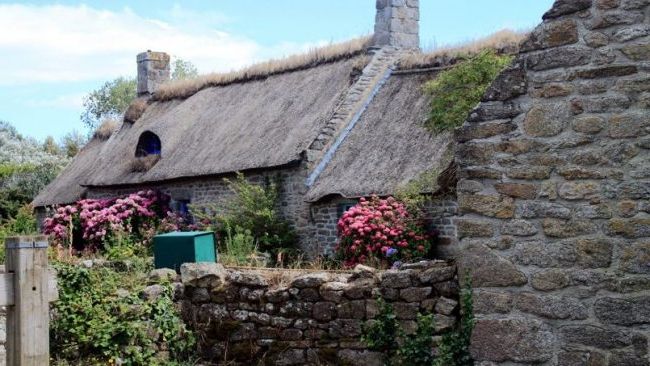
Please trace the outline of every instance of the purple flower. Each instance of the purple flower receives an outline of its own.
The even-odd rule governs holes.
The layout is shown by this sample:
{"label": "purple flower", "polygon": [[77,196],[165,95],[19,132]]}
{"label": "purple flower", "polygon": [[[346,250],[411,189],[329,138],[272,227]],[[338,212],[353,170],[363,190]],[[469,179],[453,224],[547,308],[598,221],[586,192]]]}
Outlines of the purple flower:
{"label": "purple flower", "polygon": [[401,267],[402,263],[403,262],[397,261],[393,263],[391,269],[399,269]]}
{"label": "purple flower", "polygon": [[398,251],[397,249],[393,248],[389,248],[386,252],[386,257],[390,257],[397,253]]}

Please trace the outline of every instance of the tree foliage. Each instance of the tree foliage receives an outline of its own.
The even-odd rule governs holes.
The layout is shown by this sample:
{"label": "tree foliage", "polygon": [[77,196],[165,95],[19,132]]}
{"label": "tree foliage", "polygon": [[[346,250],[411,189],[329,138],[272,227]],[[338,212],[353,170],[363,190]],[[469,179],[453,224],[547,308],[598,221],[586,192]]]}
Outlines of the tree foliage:
{"label": "tree foliage", "polygon": [[88,127],[90,131],[94,131],[104,119],[110,118],[115,119],[119,119],[127,109],[129,105],[136,97],[136,80],[132,78],[119,77],[105,83],[99,88],[90,92],[84,99],[83,104],[84,110],[81,115],[82,122]]}
{"label": "tree foliage", "polygon": [[198,70],[194,64],[189,61],[184,60],[180,58],[176,58],[173,63],[173,67],[171,76],[172,80],[181,80],[190,79],[198,76]]}
{"label": "tree foliage", "polygon": [[469,113],[480,101],[488,87],[497,76],[511,61],[511,56],[497,55],[494,51],[490,50],[481,53],[460,63],[452,68],[441,73],[433,80],[425,84],[425,91],[432,96],[430,114],[425,126],[433,133],[438,133],[445,130],[450,130],[463,124]]}

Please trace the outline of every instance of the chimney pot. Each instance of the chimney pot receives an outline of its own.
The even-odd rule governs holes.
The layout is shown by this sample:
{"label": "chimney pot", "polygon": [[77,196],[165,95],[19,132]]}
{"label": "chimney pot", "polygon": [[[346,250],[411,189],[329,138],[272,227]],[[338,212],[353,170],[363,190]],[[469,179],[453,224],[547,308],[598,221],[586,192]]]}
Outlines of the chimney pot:
{"label": "chimney pot", "polygon": [[138,96],[150,95],[154,93],[162,83],[170,80],[170,57],[167,53],[161,52],[155,52],[149,50],[137,55],[137,92]]}

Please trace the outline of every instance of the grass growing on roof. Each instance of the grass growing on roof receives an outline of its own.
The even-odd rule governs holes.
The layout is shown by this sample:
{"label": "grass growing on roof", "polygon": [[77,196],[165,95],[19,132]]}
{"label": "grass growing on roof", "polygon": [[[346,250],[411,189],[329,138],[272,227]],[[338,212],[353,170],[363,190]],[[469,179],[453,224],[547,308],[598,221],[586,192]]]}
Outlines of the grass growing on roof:
{"label": "grass growing on roof", "polygon": [[460,63],[451,69],[442,72],[433,80],[426,83],[424,87],[425,91],[432,95],[431,108],[428,120],[426,122],[426,127],[433,133],[439,133],[443,131],[453,129],[462,125],[466,119],[468,114],[480,101],[485,92],[495,78],[510,64],[512,57],[505,55],[497,55],[493,50],[484,51]]}

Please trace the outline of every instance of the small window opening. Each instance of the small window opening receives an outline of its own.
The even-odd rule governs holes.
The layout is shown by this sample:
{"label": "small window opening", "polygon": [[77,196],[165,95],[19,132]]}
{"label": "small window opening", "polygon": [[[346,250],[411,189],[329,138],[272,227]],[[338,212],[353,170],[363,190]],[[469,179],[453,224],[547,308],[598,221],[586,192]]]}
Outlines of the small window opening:
{"label": "small window opening", "polygon": [[151,155],[161,155],[161,142],[159,137],[155,134],[149,131],[145,131],[140,137],[136,150],[136,157],[143,157]]}
{"label": "small window opening", "polygon": [[342,217],[344,213],[356,205],[359,202],[351,201],[346,201],[348,202],[339,203],[337,206],[337,217],[340,218]]}

